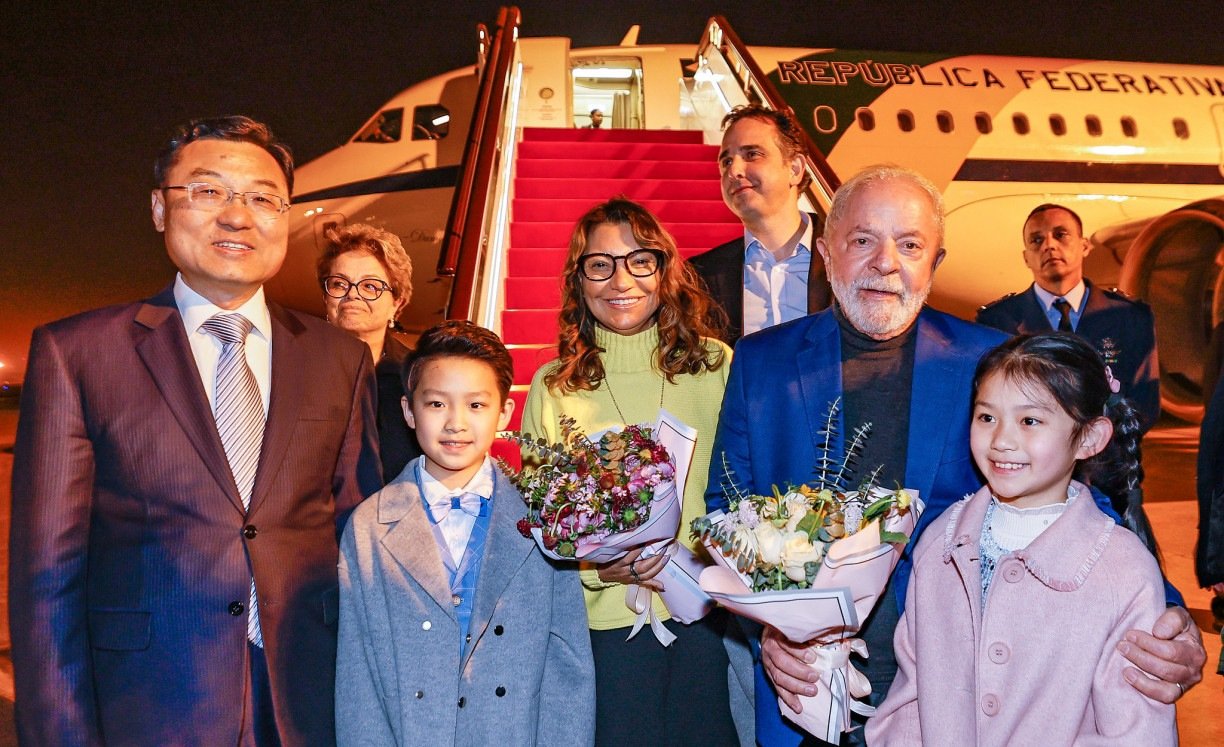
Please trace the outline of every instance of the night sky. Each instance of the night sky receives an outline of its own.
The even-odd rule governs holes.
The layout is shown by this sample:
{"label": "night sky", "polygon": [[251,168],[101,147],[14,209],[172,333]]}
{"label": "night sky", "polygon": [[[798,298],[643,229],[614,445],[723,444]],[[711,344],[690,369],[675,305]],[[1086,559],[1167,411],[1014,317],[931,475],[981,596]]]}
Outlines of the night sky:
{"label": "night sky", "polygon": [[[269,122],[303,163],[344,142],[384,102],[415,81],[475,62],[475,23],[495,24],[499,2],[389,3],[94,3],[45,3],[8,3],[0,14],[0,226],[0,381],[19,379],[32,327],[84,309],[152,294],[174,273],[148,215],[152,158],[170,127],[191,117],[243,113]],[[632,23],[642,24],[640,43],[697,43],[707,17],[721,12],[748,44],[1144,60],[1224,65],[1220,3],[1148,3],[1152,10],[1106,16],[1098,3],[943,2],[930,11],[925,3],[873,2],[544,2],[522,1],[524,36],[569,36],[574,47],[616,44]]]}

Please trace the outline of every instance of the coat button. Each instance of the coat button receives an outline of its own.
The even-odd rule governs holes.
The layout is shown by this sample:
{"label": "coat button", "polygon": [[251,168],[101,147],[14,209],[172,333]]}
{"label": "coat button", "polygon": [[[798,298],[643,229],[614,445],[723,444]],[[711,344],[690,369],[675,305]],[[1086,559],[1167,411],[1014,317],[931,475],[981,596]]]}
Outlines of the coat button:
{"label": "coat button", "polygon": [[258,529],[253,525],[247,525],[243,530],[243,536],[247,539],[254,539],[258,533]]}
{"label": "coat button", "polygon": [[421,625],[422,629],[427,631],[431,629],[432,626],[430,621],[426,620]]}
{"label": "coat button", "polygon": [[993,663],[1000,664],[1006,663],[1010,657],[1010,651],[1007,645],[1001,642],[994,642],[988,648],[988,657]]}
{"label": "coat button", "polygon": [[1009,561],[1003,571],[1003,576],[1006,581],[1010,583],[1018,583],[1023,577],[1024,573],[1022,564],[1018,561]]}
{"label": "coat button", "polygon": [[500,636],[504,634],[504,629],[502,625],[497,625],[494,629],[495,635]]}
{"label": "coat button", "polygon": [[495,691],[496,697],[503,697],[506,693],[506,688],[503,686],[498,686]]}
{"label": "coat button", "polygon": [[1000,702],[997,696],[993,694],[987,694],[982,697],[981,704],[982,711],[989,716],[994,716],[1000,711]]}
{"label": "coat button", "polygon": [[454,595],[452,598],[452,603],[454,607],[459,607],[462,603],[462,597],[458,595]]}
{"label": "coat button", "polygon": [[470,634],[465,635],[465,641],[466,643],[470,643],[472,638]]}
{"label": "coat button", "polygon": [[422,699],[425,693],[421,690],[417,690],[414,696],[418,699]]}
{"label": "coat button", "polygon": [[239,601],[233,601],[228,606],[228,611],[230,615],[236,617],[242,615],[245,610],[245,604]]}
{"label": "coat button", "polygon": [[462,709],[465,705],[466,701],[465,697],[461,696],[458,701],[458,707]]}

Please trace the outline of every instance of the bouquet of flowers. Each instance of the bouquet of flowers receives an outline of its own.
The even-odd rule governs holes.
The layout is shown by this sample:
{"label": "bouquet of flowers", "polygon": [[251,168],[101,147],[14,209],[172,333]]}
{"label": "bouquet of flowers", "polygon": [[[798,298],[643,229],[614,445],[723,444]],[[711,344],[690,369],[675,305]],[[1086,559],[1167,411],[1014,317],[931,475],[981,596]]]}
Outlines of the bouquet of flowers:
{"label": "bouquet of flowers", "polygon": [[[660,593],[673,618],[688,624],[707,614],[714,604],[697,583],[702,566],[687,548],[674,542],[682,514],[680,498],[695,442],[696,432],[662,410],[655,426],[628,425],[619,430],[607,430],[593,440],[576,427],[574,419],[564,416],[560,420],[562,443],[552,444],[524,433],[505,435],[539,463],[515,473],[503,462],[502,467],[528,504],[528,515],[517,525],[522,535],[534,538],[543,553],[554,559],[602,563],[616,560],[633,549],[644,545],[643,558],[665,553],[670,557],[661,574],[666,590]],[[651,589],[629,584],[626,590],[626,605],[637,615],[630,639],[648,622],[655,636],[666,646],[676,638],[653,613]]]}
{"label": "bouquet of flowers", "polygon": [[738,614],[771,626],[795,643],[813,641],[821,683],[815,696],[804,697],[802,714],[793,713],[779,698],[782,713],[811,734],[834,743],[851,728],[850,711],[870,716],[874,709],[853,699],[866,697],[872,689],[864,676],[849,663],[850,652],[867,655],[865,643],[853,637],[876,604],[924,507],[914,491],[884,489],[877,485],[878,468],[852,490],[848,484],[850,472],[872,427],[867,423],[856,429],[840,460],[831,458],[839,401],[832,402],[827,412],[815,484],[774,489],[772,495],[752,495],[741,491],[728,467],[723,483],[730,509],[693,520],[692,529],[708,548],[717,565],[702,572],[699,584],[714,600]]}

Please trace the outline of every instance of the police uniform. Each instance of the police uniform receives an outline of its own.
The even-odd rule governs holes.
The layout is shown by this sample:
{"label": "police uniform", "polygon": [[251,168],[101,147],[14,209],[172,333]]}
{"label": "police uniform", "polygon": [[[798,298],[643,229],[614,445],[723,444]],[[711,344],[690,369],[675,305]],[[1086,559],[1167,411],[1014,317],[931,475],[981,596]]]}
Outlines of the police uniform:
{"label": "police uniform", "polygon": [[[1160,413],[1159,374],[1153,312],[1148,305],[1117,290],[1100,288],[1085,279],[1086,291],[1074,332],[1095,348],[1121,385],[1121,392],[1135,404],[1145,431],[1153,425]],[[1008,295],[980,308],[976,316],[976,322],[1013,334],[1050,332],[1053,328],[1037,293],[1031,285],[1025,292]]]}

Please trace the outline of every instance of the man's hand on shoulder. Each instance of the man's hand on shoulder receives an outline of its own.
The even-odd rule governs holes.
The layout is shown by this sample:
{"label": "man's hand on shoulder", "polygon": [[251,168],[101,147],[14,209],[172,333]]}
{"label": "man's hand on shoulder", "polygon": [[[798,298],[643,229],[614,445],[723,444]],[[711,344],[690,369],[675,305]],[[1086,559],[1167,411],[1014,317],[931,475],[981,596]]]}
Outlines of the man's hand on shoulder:
{"label": "man's hand on shoulder", "polygon": [[1188,612],[1180,607],[1170,607],[1156,620],[1151,633],[1138,630],[1128,630],[1117,648],[1134,666],[1124,669],[1124,677],[1134,688],[1153,700],[1168,704],[1174,703],[1187,691],[1201,680],[1201,672],[1207,658],[1201,635]]}

